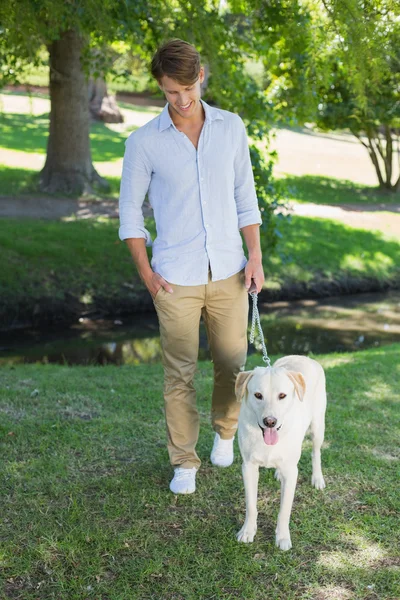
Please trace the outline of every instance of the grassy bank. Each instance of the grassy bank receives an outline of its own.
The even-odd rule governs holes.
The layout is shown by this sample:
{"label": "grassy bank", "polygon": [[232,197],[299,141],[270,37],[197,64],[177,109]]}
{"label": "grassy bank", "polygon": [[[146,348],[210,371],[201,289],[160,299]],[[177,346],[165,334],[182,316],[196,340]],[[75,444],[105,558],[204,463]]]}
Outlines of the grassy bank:
{"label": "grassy bank", "polygon": [[[195,378],[202,424],[198,450],[203,462],[196,495],[176,498],[167,490],[171,472],[167,459],[162,408],[162,366],[110,367],[15,366],[1,369],[0,409],[2,413],[0,432],[3,467],[1,471],[2,516],[1,597],[31,599],[184,600],[245,598],[249,600],[372,600],[393,600],[400,595],[398,572],[400,558],[397,540],[399,501],[397,483],[399,414],[395,399],[400,383],[400,344],[366,352],[319,357],[327,373],[328,401],[326,440],[323,452],[323,468],[328,487],[321,493],[311,488],[310,441],[305,444],[291,522],[293,549],[285,554],[274,547],[274,531],[279,503],[279,488],[271,470],[261,472],[259,495],[259,530],[253,545],[239,545],[234,538],[243,521],[245,506],[239,456],[231,468],[218,470],[210,465],[209,454],[213,436],[209,422],[212,364],[201,362]],[[260,357],[250,357],[248,368],[260,363]]]}
{"label": "grassy bank", "polygon": [[[117,238],[118,221],[102,218],[61,222],[21,219],[0,219],[0,250],[2,258],[2,268],[0,274],[0,323],[3,328],[23,322],[50,322],[72,319],[87,311],[105,314],[121,314],[151,307],[150,298],[139,280],[127,249]],[[308,294],[318,295],[372,289],[381,289],[399,284],[400,244],[394,240],[386,239],[380,233],[354,229],[334,221],[301,217],[295,217],[282,225],[282,237],[277,254],[271,257],[265,254],[264,261],[266,276],[265,295],[269,297],[303,297]],[[150,219],[147,225],[154,235],[154,224]]]}

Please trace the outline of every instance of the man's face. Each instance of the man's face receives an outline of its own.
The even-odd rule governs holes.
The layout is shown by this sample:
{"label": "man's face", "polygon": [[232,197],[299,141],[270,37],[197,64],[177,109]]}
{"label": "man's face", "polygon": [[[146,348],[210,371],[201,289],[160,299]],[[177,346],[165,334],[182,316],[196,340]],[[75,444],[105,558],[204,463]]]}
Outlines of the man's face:
{"label": "man's face", "polygon": [[204,70],[201,66],[199,77],[195,83],[188,86],[182,85],[175,80],[165,75],[164,75],[159,83],[159,87],[163,91],[170,106],[179,116],[186,119],[192,117],[198,109],[200,103],[201,91],[201,84],[204,79]]}

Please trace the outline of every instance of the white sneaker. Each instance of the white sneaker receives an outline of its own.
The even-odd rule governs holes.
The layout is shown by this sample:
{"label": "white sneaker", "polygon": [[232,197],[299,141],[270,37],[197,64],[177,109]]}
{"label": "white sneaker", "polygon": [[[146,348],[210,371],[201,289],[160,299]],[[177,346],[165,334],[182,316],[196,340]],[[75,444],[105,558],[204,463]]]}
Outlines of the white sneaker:
{"label": "white sneaker", "polygon": [[216,433],[215,436],[213,447],[210,458],[212,463],[216,466],[222,467],[226,467],[230,466],[233,462],[234,458],[233,445],[234,438],[227,440],[221,439],[218,433]]}
{"label": "white sneaker", "polygon": [[195,467],[191,468],[185,468],[177,467],[174,471],[174,476],[170,483],[170,490],[175,494],[189,494],[194,492],[196,488],[196,481],[195,481],[197,469]]}

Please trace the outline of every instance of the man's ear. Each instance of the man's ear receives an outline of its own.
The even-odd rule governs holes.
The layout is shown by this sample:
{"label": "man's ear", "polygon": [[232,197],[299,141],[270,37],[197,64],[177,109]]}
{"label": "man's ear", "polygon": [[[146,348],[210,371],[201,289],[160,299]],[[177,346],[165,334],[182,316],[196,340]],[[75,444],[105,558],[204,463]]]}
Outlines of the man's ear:
{"label": "man's ear", "polygon": [[242,371],[238,374],[235,385],[235,390],[237,401],[241,402],[246,390],[249,381],[253,375],[253,371]]}
{"label": "man's ear", "polygon": [[203,83],[205,76],[205,71],[203,66],[200,67],[199,76],[200,84]]}
{"label": "man's ear", "polygon": [[295,386],[295,390],[300,400],[303,401],[304,395],[306,391],[306,384],[305,380],[303,376],[300,372],[296,372],[288,371],[287,374],[289,378]]}

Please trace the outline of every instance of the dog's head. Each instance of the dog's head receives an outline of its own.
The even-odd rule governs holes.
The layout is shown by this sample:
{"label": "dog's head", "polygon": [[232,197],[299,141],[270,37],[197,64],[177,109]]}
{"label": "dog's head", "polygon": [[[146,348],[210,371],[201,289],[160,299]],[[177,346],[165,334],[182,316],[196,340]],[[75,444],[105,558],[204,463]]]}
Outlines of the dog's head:
{"label": "dog's head", "polygon": [[279,432],[284,424],[285,419],[290,411],[294,402],[302,401],[305,393],[306,385],[303,375],[298,372],[293,372],[281,367],[276,368],[272,367],[257,367],[252,371],[241,372],[237,375],[235,390],[238,401],[244,400],[254,412],[259,426],[262,431],[264,442],[268,445],[275,445],[279,440]]}

